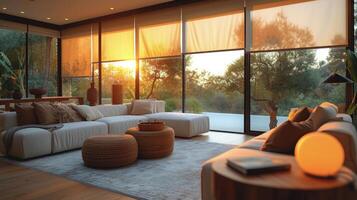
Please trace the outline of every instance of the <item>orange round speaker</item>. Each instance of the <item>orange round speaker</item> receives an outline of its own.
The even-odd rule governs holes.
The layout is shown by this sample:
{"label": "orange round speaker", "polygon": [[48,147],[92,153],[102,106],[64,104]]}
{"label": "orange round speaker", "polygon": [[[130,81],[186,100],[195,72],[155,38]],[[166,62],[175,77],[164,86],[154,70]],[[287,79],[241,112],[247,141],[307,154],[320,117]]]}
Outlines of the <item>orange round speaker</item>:
{"label": "orange round speaker", "polygon": [[301,138],[298,142],[295,148],[295,158],[298,164],[302,170],[306,173],[310,175],[322,177],[327,177],[336,175],[341,168],[344,162],[344,150],[341,144],[335,137],[325,133],[319,132],[314,132],[306,135]]}

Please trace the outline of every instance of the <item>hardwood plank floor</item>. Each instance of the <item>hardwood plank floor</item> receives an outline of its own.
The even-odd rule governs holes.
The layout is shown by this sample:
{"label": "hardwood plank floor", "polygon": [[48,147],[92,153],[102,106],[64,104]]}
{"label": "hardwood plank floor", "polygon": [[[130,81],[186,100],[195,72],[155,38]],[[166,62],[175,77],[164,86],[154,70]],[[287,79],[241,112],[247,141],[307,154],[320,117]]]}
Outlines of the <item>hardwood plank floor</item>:
{"label": "hardwood plank floor", "polygon": [[[67,179],[66,178],[39,171],[16,165],[0,160],[0,200],[7,200],[54,200],[58,199],[65,200],[132,200],[133,198],[89,185]],[[240,134],[233,134],[218,132],[209,132],[191,139],[194,140],[220,143],[237,145],[251,138],[252,137]]]}

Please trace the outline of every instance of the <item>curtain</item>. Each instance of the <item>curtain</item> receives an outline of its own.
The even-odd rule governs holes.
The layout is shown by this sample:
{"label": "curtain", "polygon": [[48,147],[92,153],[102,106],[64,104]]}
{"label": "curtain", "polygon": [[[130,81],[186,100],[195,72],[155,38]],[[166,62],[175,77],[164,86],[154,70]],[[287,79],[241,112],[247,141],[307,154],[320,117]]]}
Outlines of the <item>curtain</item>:
{"label": "curtain", "polygon": [[285,49],[315,47],[324,47],[342,45],[347,45],[347,0],[279,0],[281,1],[273,0],[267,1],[257,0],[248,2],[248,6],[251,10],[250,15],[252,24],[250,24],[252,32],[252,39],[251,50],[255,51],[264,50]]}
{"label": "curtain", "polygon": [[60,36],[60,32],[56,30],[50,29],[34,26],[29,25],[29,33],[43,36],[55,38],[59,38]]}
{"label": "curtain", "polygon": [[134,17],[124,17],[126,18],[121,18],[113,20],[102,22],[102,61],[111,61],[126,60],[130,60],[135,58],[134,49]]}
{"label": "curtain", "polygon": [[186,53],[232,49],[244,48],[244,15],[243,0],[223,0],[221,1],[206,1],[187,5],[183,7],[183,14],[185,30],[185,51]]}
{"label": "curtain", "polygon": [[98,24],[90,24],[84,25],[78,27],[72,28],[67,29],[61,32],[62,44],[62,73],[63,77],[76,77],[91,76],[92,71],[91,70],[92,62],[98,61]]}
{"label": "curtain", "polygon": [[0,29],[7,29],[20,31],[25,32],[27,31],[27,25],[25,24],[18,23],[4,20],[0,20]]}
{"label": "curtain", "polygon": [[136,18],[136,25],[138,29],[139,39],[139,58],[149,58],[158,57],[173,56],[180,55],[181,51],[181,47],[180,43],[181,39],[180,34],[181,30],[181,26],[180,22],[181,18],[181,13],[180,8],[172,8],[170,9],[165,9],[158,12],[152,12],[139,15]]}

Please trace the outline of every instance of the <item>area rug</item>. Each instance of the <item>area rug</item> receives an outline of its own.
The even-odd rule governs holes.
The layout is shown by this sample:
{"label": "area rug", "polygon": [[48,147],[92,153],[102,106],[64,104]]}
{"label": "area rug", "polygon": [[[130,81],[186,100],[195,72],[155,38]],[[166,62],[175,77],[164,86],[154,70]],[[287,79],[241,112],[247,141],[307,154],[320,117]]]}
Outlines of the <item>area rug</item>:
{"label": "area rug", "polygon": [[100,170],[88,168],[84,166],[81,156],[81,151],[79,150],[44,157],[22,162],[18,161],[11,161],[17,164],[62,176],[70,179],[89,184],[139,199],[157,200],[162,199],[168,199],[173,200],[177,199],[184,200],[191,200],[200,199],[200,176],[201,166],[203,162],[234,147],[235,146],[200,141],[196,141],[181,139],[176,139],[174,151],[172,155],[166,158],[151,160],[138,160],[135,164],[122,168],[107,170]]}

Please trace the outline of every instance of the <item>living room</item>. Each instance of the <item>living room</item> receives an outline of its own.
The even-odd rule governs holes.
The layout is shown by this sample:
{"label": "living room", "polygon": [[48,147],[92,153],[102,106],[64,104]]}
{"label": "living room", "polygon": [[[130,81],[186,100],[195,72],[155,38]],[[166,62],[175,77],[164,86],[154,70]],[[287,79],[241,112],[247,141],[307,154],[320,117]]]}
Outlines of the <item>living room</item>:
{"label": "living room", "polygon": [[105,0],[0,0],[0,199],[204,199],[357,199],[357,193],[357,98],[354,84],[357,80],[356,28],[357,24],[357,0],[137,0],[127,1]]}

